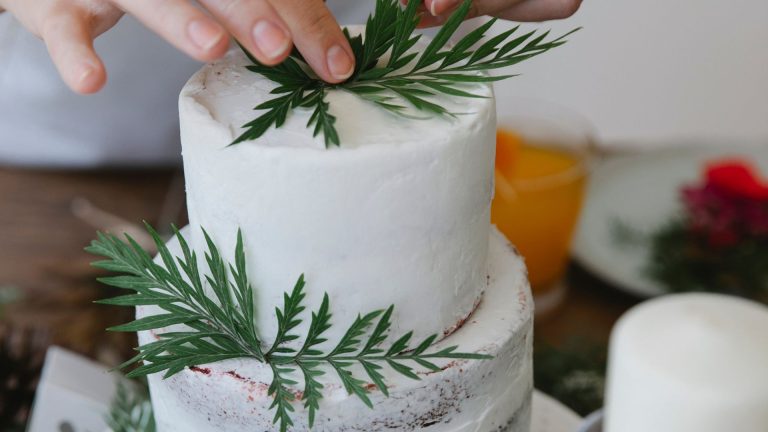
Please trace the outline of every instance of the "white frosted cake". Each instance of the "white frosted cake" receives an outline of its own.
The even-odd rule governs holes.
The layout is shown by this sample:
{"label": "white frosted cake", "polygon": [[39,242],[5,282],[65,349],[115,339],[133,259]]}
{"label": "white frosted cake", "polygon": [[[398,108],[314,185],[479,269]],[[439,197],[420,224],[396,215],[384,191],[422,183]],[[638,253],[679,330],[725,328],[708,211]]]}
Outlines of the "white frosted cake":
{"label": "white frosted cake", "polygon": [[[532,302],[524,265],[514,249],[489,223],[495,146],[495,104],[491,85],[473,83],[467,90],[483,98],[442,98],[439,104],[459,114],[455,119],[436,118],[417,120],[399,118],[347,92],[329,92],[330,109],[336,116],[341,146],[326,149],[321,136],[314,137],[306,125],[311,112],[293,110],[286,124],[253,141],[227,147],[242,131],[241,126],[255,117],[254,106],[266,100],[276,84],[244,68],[248,61],[239,51],[232,51],[222,60],[206,66],[189,81],[179,99],[190,225],[185,233],[199,253],[206,248],[200,227],[204,227],[224,253],[234,252],[237,230],[242,229],[250,281],[255,290],[256,325],[266,345],[272,342],[277,332],[275,310],[302,272],[307,280],[306,304],[316,308],[326,292],[331,300],[334,324],[326,338],[336,342],[359,313],[395,306],[390,333],[397,337],[411,330],[417,342],[434,333],[441,337],[434,349],[457,345],[461,351],[492,355],[491,360],[459,360],[438,362],[439,372],[420,372],[418,381],[384,370],[390,397],[370,385],[371,410],[355,396],[348,394],[333,373],[322,376],[325,390],[313,431],[528,431],[532,385]],[[248,358],[215,363],[185,370],[164,381],[158,374],[149,378],[158,431],[265,431],[275,429],[267,388],[271,378],[271,367]],[[293,431],[309,430],[303,404],[296,402]],[[158,336],[151,332],[141,332],[140,344],[150,343]],[[138,308],[139,317],[154,313],[149,307]],[[308,319],[295,332],[306,335]],[[177,243],[169,243],[172,252],[179,253]]]}
{"label": "white frosted cake", "polygon": [[754,432],[768,432],[768,308],[755,302],[723,295],[695,293],[667,296],[641,304],[623,316],[613,331],[611,338],[604,432],[721,432],[725,431]]}

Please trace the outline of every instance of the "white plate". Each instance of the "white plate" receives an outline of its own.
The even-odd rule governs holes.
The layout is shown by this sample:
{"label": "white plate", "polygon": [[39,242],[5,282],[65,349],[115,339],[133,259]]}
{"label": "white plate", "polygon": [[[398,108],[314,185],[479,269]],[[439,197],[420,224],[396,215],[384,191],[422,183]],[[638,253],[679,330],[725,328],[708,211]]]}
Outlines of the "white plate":
{"label": "white plate", "polygon": [[700,146],[665,150],[639,155],[613,157],[598,165],[591,177],[587,200],[574,242],[573,252],[575,259],[587,269],[618,288],[635,295],[646,298],[665,293],[665,289],[643,274],[643,267],[648,261],[648,250],[642,245],[635,247],[616,244],[613,227],[617,221],[645,233],[653,232],[680,211],[679,194],[681,186],[701,181],[703,164],[710,161],[731,157],[743,158],[752,161],[763,174],[768,173],[768,146],[754,147],[720,147]]}
{"label": "white plate", "polygon": [[530,432],[575,432],[583,420],[579,416],[556,400],[545,394],[535,390],[533,395],[531,428]]}
{"label": "white plate", "polygon": [[602,432],[603,426],[603,410],[598,410],[589,415],[584,419],[579,428],[577,432]]}

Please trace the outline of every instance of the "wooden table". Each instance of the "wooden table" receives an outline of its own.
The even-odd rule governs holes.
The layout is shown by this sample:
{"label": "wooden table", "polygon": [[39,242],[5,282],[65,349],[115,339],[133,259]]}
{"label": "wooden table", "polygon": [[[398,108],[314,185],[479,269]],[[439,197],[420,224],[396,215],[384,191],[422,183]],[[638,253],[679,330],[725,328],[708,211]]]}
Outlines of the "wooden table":
{"label": "wooden table", "polygon": [[89,265],[95,259],[82,249],[95,237],[96,228],[74,214],[73,203],[85,201],[136,224],[145,219],[151,223],[158,222],[160,210],[170,194],[183,196],[183,187],[177,185],[178,173],[171,170],[88,172],[60,172],[8,169],[0,169],[0,288],[19,290],[23,299],[5,308],[5,320],[17,327],[43,329],[51,341],[91,356],[103,357],[102,349],[111,341],[121,346],[132,343],[128,335],[109,334],[103,330],[108,326],[129,318],[121,309],[93,305],[92,301],[105,296],[105,287],[94,280],[101,273]]}
{"label": "wooden table", "polygon": [[[0,169],[0,287],[14,286],[23,293],[23,300],[7,308],[5,319],[17,326],[43,327],[51,341],[107,362],[113,362],[125,355],[135,342],[135,337],[123,334],[108,334],[103,328],[130,319],[130,311],[93,305],[90,301],[106,296],[105,288],[94,280],[101,273],[88,265],[94,258],[82,250],[94,237],[96,228],[73,213],[73,204],[85,199],[95,207],[120,217],[131,223],[139,223],[145,219],[153,224],[184,223],[185,211],[180,207],[168,214],[168,203],[183,203],[184,195],[180,172],[170,169],[131,171],[59,172],[11,169]],[[593,277],[577,266],[571,266],[568,279],[570,288],[565,305],[551,317],[536,324],[536,343],[559,347],[578,337],[602,347],[606,345],[611,327],[619,316],[638,300],[621,293]]]}

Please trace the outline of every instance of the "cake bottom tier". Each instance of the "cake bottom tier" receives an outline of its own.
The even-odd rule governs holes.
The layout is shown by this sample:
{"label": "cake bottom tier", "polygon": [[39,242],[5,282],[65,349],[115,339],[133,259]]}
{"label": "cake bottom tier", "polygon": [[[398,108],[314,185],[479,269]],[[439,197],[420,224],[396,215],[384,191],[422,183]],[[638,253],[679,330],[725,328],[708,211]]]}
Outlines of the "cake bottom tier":
{"label": "cake bottom tier", "polygon": [[[443,370],[436,372],[419,371],[420,380],[413,380],[388,370],[383,371],[389,392],[389,398],[372,385],[369,396],[375,408],[369,409],[355,395],[349,395],[333,373],[323,375],[324,393],[312,430],[328,432],[362,431],[499,432],[529,432],[532,388],[532,345],[533,307],[525,266],[514,248],[494,229],[490,244],[488,282],[482,301],[474,312],[459,329],[435,345],[434,350],[455,345],[463,352],[474,352],[492,355],[492,360],[459,360],[437,363]],[[158,432],[206,432],[210,431],[247,432],[279,430],[272,422],[274,411],[269,409],[273,399],[266,394],[272,374],[268,366],[251,359],[235,359],[187,369],[165,380],[158,374],[148,377]],[[302,404],[296,402],[293,431],[308,431],[307,413]],[[139,343],[145,344],[157,339],[152,332],[139,332]],[[147,308],[139,308],[136,315],[143,316],[156,313]],[[168,246],[178,254],[178,245],[172,241]],[[424,305],[424,313],[429,314],[429,305]]]}

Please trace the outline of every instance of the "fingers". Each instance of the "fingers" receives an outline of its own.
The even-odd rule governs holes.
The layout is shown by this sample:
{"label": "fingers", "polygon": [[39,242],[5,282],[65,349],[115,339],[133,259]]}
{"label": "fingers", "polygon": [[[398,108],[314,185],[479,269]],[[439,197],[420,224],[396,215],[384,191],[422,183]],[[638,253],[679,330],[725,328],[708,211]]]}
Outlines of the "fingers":
{"label": "fingers", "polygon": [[292,45],[289,29],[271,5],[265,0],[198,0],[220,23],[225,23],[227,28],[238,41],[263,64],[272,65],[279,63],[287,57],[290,52]]}
{"label": "fingers", "polygon": [[525,22],[534,22],[547,20],[568,18],[577,12],[581,4],[581,0],[525,0],[514,6],[491,14],[502,19]]}
{"label": "fingers", "polygon": [[438,16],[443,15],[449,13],[459,6],[464,0],[424,0],[424,6],[429,12],[432,16]]}
{"label": "fingers", "polygon": [[104,66],[93,48],[93,35],[90,26],[90,15],[84,10],[70,7],[55,9],[51,11],[49,16],[41,23],[40,34],[44,40],[50,55],[62,78],[73,91],[85,94],[94,93],[103,87],[106,81],[106,74]]}
{"label": "fingers", "polygon": [[111,0],[125,11],[133,15],[150,29],[160,35],[174,46],[196,59],[203,61],[208,61],[221,57],[226,51],[229,45],[229,38],[224,28],[213,19],[194,6],[186,0]]}
{"label": "fingers", "polygon": [[341,82],[349,78],[354,71],[354,57],[351,49],[338,24],[325,5],[322,0],[271,0],[272,5],[288,27],[290,32],[293,36],[293,41],[308,63],[321,79],[331,83]]}
{"label": "fingers", "polygon": [[[468,18],[473,18],[479,16],[488,15],[508,20],[524,22],[532,22],[566,18],[574,14],[581,4],[581,0],[474,0],[471,5]],[[419,27],[431,27],[443,24],[454,10],[461,4],[463,0],[425,0],[425,4],[430,12],[436,12],[423,15]]]}

